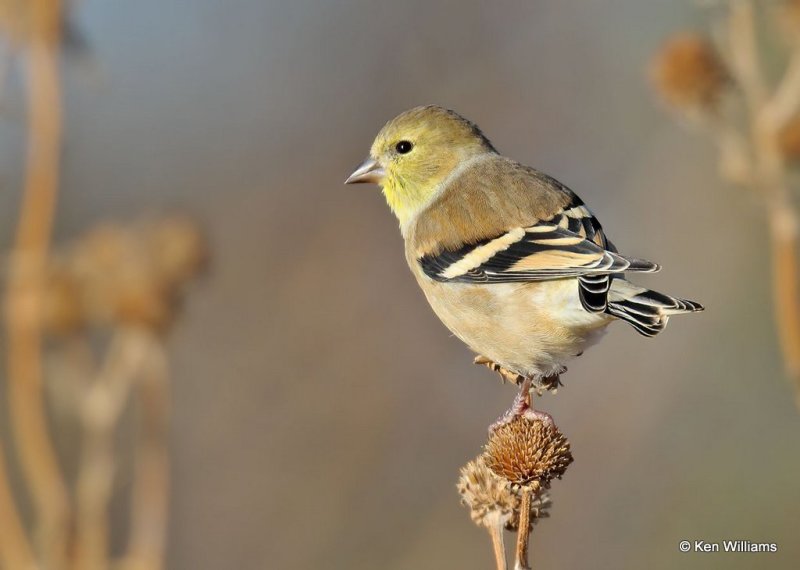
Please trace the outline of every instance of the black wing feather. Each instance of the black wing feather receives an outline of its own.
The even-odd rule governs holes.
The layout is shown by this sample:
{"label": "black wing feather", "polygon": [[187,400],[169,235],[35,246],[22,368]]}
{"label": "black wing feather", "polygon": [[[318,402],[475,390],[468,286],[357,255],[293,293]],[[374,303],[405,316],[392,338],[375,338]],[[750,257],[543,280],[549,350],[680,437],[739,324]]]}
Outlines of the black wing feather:
{"label": "black wing feather", "polygon": [[[525,228],[517,228],[504,234],[461,247],[457,250],[423,256],[418,260],[425,274],[436,281],[471,283],[503,283],[547,280],[574,277],[578,277],[581,302],[588,312],[601,312],[606,309],[608,293],[613,275],[626,271],[656,271],[660,268],[652,262],[621,256],[606,238],[598,221],[576,196],[572,202],[557,215]],[[543,254],[547,256],[564,256],[556,267],[537,266],[535,256]],[[570,265],[563,262],[574,258],[575,263]]]}

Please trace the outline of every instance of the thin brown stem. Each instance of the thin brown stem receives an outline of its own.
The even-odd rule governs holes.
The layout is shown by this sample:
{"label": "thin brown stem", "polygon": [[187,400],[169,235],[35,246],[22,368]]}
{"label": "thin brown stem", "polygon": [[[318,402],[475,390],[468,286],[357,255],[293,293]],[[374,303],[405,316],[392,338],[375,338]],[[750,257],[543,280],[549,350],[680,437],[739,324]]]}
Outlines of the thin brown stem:
{"label": "thin brown stem", "polygon": [[776,131],[787,124],[798,111],[800,107],[800,46],[795,47],[786,70],[781,81],[763,113],[765,121],[769,121]]}
{"label": "thin brown stem", "polygon": [[732,3],[729,24],[731,62],[736,77],[745,95],[750,123],[750,142],[754,156],[752,187],[763,196],[769,223],[772,255],[773,298],[776,327],[786,372],[795,387],[797,404],[800,408],[800,290],[798,262],[798,242],[800,222],[796,208],[792,203],[786,176],[786,166],[778,144],[779,131],[800,107],[800,50],[796,48],[785,73],[774,94],[770,97],[761,71],[753,5],[750,1],[742,0]]}
{"label": "thin brown stem", "polygon": [[797,214],[792,208],[780,208],[770,214],[773,275],[773,289],[775,316],[787,374],[796,386],[796,404],[800,409],[800,271],[798,271],[798,224]]}
{"label": "thin brown stem", "polygon": [[520,506],[519,525],[517,536],[515,563],[515,570],[531,570],[528,561],[528,556],[529,542],[531,527],[531,521],[530,517],[533,491],[525,486],[522,491]]}
{"label": "thin brown stem", "polygon": [[66,557],[69,508],[67,491],[48,428],[42,381],[40,314],[44,271],[55,209],[59,174],[61,131],[61,103],[58,64],[61,16],[59,0],[31,0],[28,4],[31,33],[25,48],[28,104],[27,114],[28,132],[25,186],[5,301],[7,338],[8,395],[11,419],[22,469],[31,493],[36,513],[36,543],[46,568],[62,568]]}
{"label": "thin brown stem", "polygon": [[491,538],[495,560],[497,570],[507,570],[507,565],[504,540],[504,524],[499,515],[497,515],[492,523],[487,528]]}
{"label": "thin brown stem", "polygon": [[729,23],[729,33],[731,60],[734,74],[737,78],[749,105],[753,107],[760,107],[766,96],[766,90],[758,57],[757,42],[755,26],[755,11],[751,0],[740,0],[731,3]]}
{"label": "thin brown stem", "polygon": [[169,492],[169,461],[167,448],[169,400],[169,374],[166,356],[162,345],[156,337],[148,333],[143,333],[149,335],[146,367],[138,385],[140,423],[139,439],[137,447],[130,540],[124,563],[126,567],[145,568],[156,570],[163,568],[166,539]]}
{"label": "thin brown stem", "polygon": [[3,446],[0,444],[0,567],[10,569],[31,570],[36,567],[36,561],[30,544],[17,510],[14,498],[11,492],[6,469]]}
{"label": "thin brown stem", "polygon": [[105,570],[109,567],[108,530],[108,504],[110,500],[115,469],[114,442],[115,429],[124,410],[134,378],[141,369],[146,353],[146,347],[135,332],[121,330],[116,333],[107,354],[106,362],[86,394],[81,409],[81,419],[84,431],[83,446],[76,491],[77,497],[76,545],[74,569],[79,570]]}
{"label": "thin brown stem", "polygon": [[749,154],[749,147],[747,139],[732,125],[728,122],[715,117],[708,123],[708,129],[718,146],[719,152],[719,158],[718,169],[721,177],[727,181],[747,187],[751,185],[753,178],[752,160]]}

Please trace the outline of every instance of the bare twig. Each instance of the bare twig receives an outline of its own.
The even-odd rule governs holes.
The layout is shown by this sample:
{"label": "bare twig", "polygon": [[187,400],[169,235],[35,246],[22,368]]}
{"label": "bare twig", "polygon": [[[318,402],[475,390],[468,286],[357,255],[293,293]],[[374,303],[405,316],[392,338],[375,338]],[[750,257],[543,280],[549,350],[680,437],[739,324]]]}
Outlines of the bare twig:
{"label": "bare twig", "polygon": [[44,271],[57,196],[61,131],[61,109],[58,58],[60,39],[60,5],[58,0],[30,0],[28,5],[31,31],[25,50],[29,107],[27,112],[28,130],[26,180],[5,301],[8,344],[8,392],[11,416],[22,468],[30,488],[36,512],[36,543],[46,568],[63,568],[66,555],[69,504],[65,484],[48,431],[42,385],[40,317]]}
{"label": "bare twig", "polygon": [[115,428],[128,400],[130,388],[146,357],[148,348],[137,331],[123,329],[116,332],[108,351],[105,363],[85,396],[81,410],[81,418],[84,430],[83,446],[77,486],[77,512],[75,569],[80,570],[104,570],[108,568],[108,531],[108,503],[111,495],[114,472],[114,440]]}
{"label": "bare twig", "polygon": [[772,250],[774,310],[786,371],[795,384],[797,404],[800,408],[800,276],[798,270],[798,219],[796,211],[776,205],[770,213],[770,221]]}
{"label": "bare twig", "polygon": [[709,131],[714,138],[719,150],[719,173],[721,177],[733,183],[748,187],[753,183],[753,168],[747,140],[733,125],[716,117],[709,123]]}
{"label": "bare twig", "polygon": [[3,445],[0,445],[0,567],[9,569],[32,570],[36,567],[35,557],[17,510],[6,473]]}
{"label": "bare twig", "polygon": [[769,223],[772,254],[774,311],[786,372],[795,385],[797,403],[800,407],[800,289],[798,263],[798,231],[800,220],[791,200],[786,178],[786,168],[778,144],[779,131],[800,107],[800,50],[796,49],[775,94],[770,98],[760,68],[753,4],[749,1],[741,0],[731,4],[729,26],[731,59],[734,72],[745,95],[750,119],[751,144],[755,157],[753,185],[763,196]]}
{"label": "bare twig", "polygon": [[495,520],[487,529],[491,537],[496,566],[497,570],[507,570],[504,536],[505,525],[500,516],[494,516]]}
{"label": "bare twig", "polygon": [[169,402],[168,385],[169,373],[167,360],[162,344],[152,333],[143,331],[147,338],[148,353],[144,370],[138,388],[139,395],[140,429],[136,460],[130,540],[127,553],[122,565],[127,568],[145,568],[155,570],[163,568],[166,540],[169,485],[169,464],[167,444],[167,435]]}
{"label": "bare twig", "polygon": [[528,552],[531,527],[531,517],[530,519],[532,497],[533,491],[525,486],[522,490],[519,515],[519,525],[517,537],[515,563],[515,570],[531,570],[528,561]]}
{"label": "bare twig", "polygon": [[736,76],[748,102],[751,107],[760,107],[765,99],[767,93],[758,59],[757,43],[756,39],[754,7],[751,0],[739,0],[731,3],[729,23],[729,33],[732,70]]}
{"label": "bare twig", "polygon": [[793,50],[789,64],[781,81],[770,101],[762,112],[764,121],[770,123],[772,130],[777,131],[788,123],[788,121],[800,110],[800,45]]}

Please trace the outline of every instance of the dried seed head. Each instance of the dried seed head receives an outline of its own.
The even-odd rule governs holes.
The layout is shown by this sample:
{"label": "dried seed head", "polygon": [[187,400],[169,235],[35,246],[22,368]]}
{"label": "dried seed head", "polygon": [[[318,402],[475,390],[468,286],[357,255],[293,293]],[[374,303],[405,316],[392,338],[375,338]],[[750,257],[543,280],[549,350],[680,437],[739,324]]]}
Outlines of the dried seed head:
{"label": "dried seed head", "polygon": [[800,115],[790,120],[786,126],[778,133],[778,144],[780,152],[787,161],[795,162],[800,161]]}
{"label": "dried seed head", "polygon": [[179,286],[183,284],[198,273],[206,263],[208,255],[204,238],[197,224],[190,219],[177,217],[160,221],[152,227],[149,233],[150,246],[152,250],[156,267],[162,279],[171,285]]}
{"label": "dried seed head", "polygon": [[479,525],[489,527],[495,524],[505,525],[510,523],[519,507],[520,498],[512,489],[511,484],[497,475],[487,467],[483,456],[479,456],[476,460],[470,462],[462,468],[457,488],[462,499],[462,503],[469,507],[472,520]]}
{"label": "dried seed head", "polygon": [[140,276],[132,276],[128,281],[119,283],[119,287],[116,292],[114,311],[114,317],[116,321],[132,325],[137,325],[158,330],[165,329],[171,322],[175,316],[175,306],[174,297],[169,289],[156,279],[149,279],[147,274]]}
{"label": "dried seed head", "polygon": [[155,265],[152,252],[147,248],[140,232],[133,228],[110,225],[103,225],[92,230],[79,240],[75,246],[69,259],[72,270],[81,284],[89,320],[98,324],[123,323],[163,329],[170,321],[174,312],[170,288],[160,277]]}
{"label": "dried seed head", "polygon": [[540,486],[547,487],[552,479],[561,477],[572,460],[569,442],[552,422],[545,422],[538,419],[529,419],[523,415],[495,429],[491,434],[484,453],[486,465],[496,474],[514,485],[525,485],[535,492]]}
{"label": "dried seed head", "polygon": [[706,113],[715,109],[722,94],[730,79],[724,64],[715,49],[704,37],[691,33],[683,33],[668,40],[655,56],[651,64],[651,79],[657,91],[668,104],[681,111]]}
{"label": "dried seed head", "polygon": [[70,332],[80,324],[104,327],[121,324],[146,327],[158,331],[166,331],[177,315],[182,291],[188,280],[196,274],[206,257],[204,243],[197,227],[190,220],[174,218],[147,224],[141,223],[128,226],[104,224],[92,229],[67,249],[54,257],[51,282],[48,286],[44,315],[46,328],[54,332]]}

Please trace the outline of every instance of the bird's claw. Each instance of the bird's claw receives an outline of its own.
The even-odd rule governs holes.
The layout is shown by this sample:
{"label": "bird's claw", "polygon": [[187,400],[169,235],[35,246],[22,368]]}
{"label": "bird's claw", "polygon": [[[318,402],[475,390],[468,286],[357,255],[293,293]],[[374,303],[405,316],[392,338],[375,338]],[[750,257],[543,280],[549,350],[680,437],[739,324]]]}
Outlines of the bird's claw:
{"label": "bird's claw", "polygon": [[[485,366],[494,372],[499,374],[503,383],[507,382],[520,385],[525,381],[526,377],[510,370],[490,359],[481,355],[474,357],[474,364]],[[567,368],[562,366],[555,372],[549,376],[530,379],[534,390],[536,391],[537,395],[542,396],[547,390],[555,394],[559,386],[564,385],[560,380],[560,375],[567,371]]]}
{"label": "bird's claw", "polygon": [[506,368],[486,357],[481,355],[479,355],[474,358],[474,364],[478,365],[482,365],[499,374],[503,383],[507,381],[514,384],[519,384],[524,380],[523,376]]}

